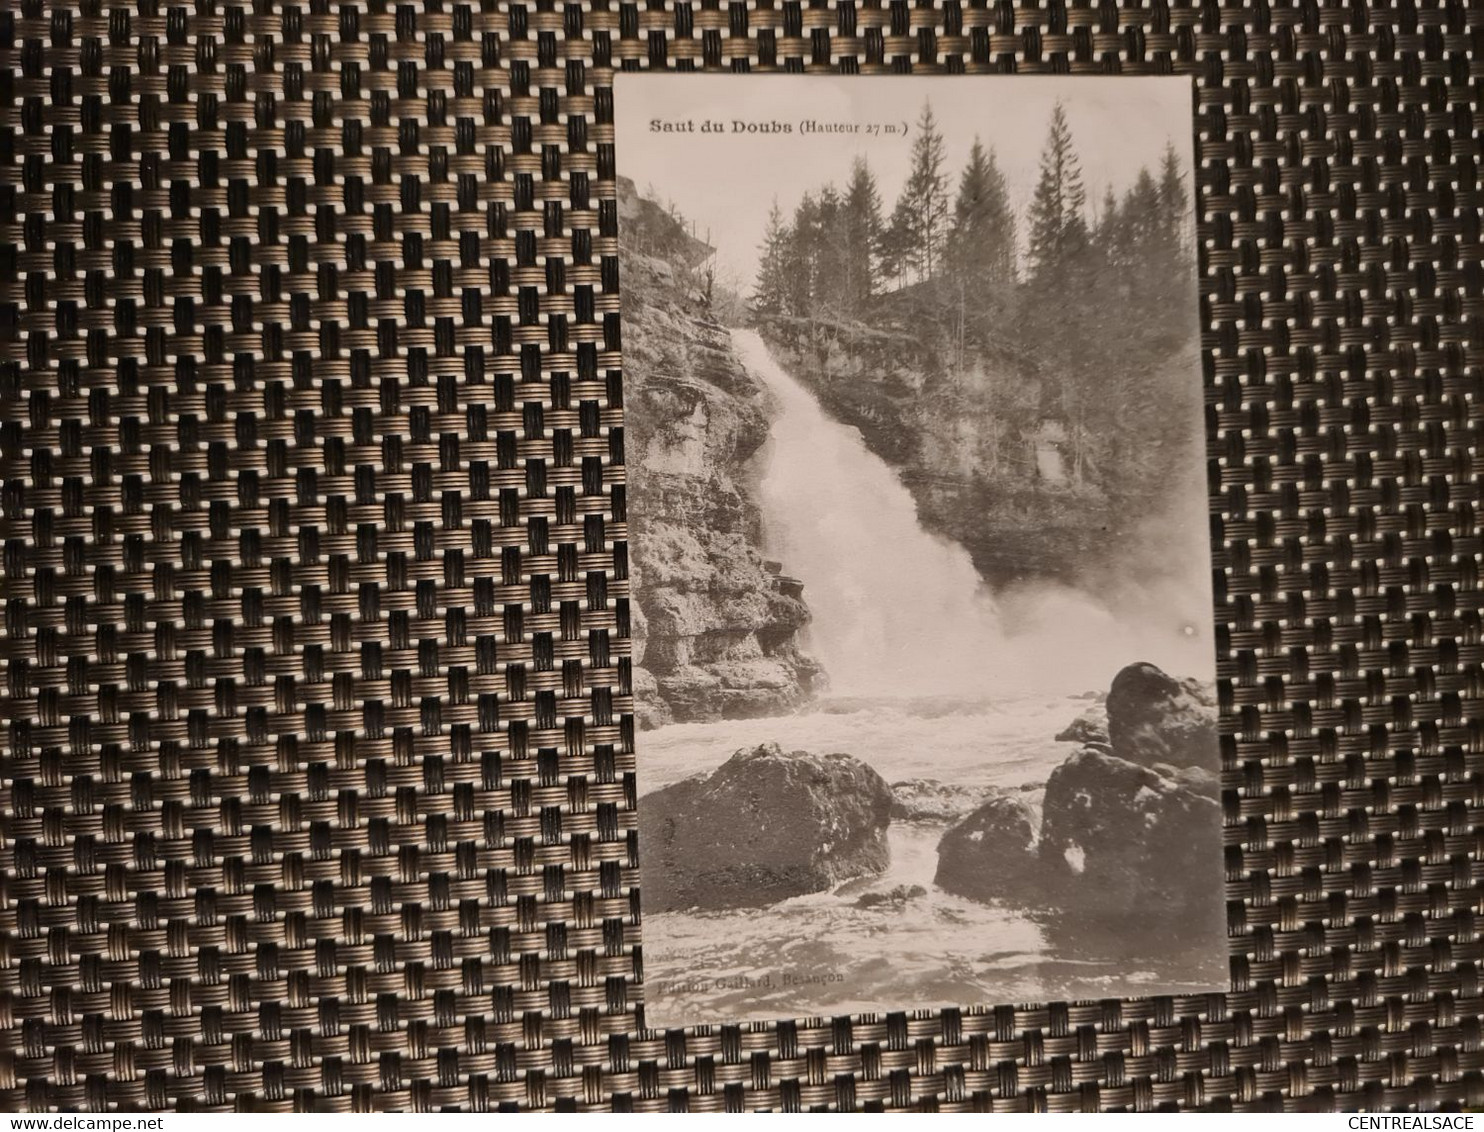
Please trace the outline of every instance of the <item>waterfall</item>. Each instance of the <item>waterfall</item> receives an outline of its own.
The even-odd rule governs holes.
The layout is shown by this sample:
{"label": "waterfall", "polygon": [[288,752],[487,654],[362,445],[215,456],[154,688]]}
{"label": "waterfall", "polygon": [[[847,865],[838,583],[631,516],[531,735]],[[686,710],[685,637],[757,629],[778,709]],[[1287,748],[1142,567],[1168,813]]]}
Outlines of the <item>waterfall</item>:
{"label": "waterfall", "polygon": [[779,402],[759,491],[769,552],[804,583],[804,597],[813,615],[808,644],[830,678],[832,693],[844,696],[902,696],[991,692],[987,666],[998,662],[994,647],[1001,636],[995,607],[965,549],[928,532],[920,524],[914,499],[891,467],[868,450],[858,430],[827,417],[814,396],[779,366],[756,331],[735,330],[732,338],[745,367],[771,390]]}
{"label": "waterfall", "polygon": [[868,449],[858,429],[829,418],[813,395],[779,366],[756,331],[733,330],[733,344],[746,369],[773,392],[779,407],[764,454],[759,497],[769,553],[804,584],[803,596],[812,613],[807,646],[829,676],[832,695],[849,697],[994,696],[1032,691],[1066,693],[1106,687],[1121,665],[1145,659],[1178,673],[1214,678],[1206,569],[1196,566],[1193,584],[1141,592],[1136,583],[1109,590],[1107,603],[1063,587],[1043,586],[993,598],[964,548],[923,528],[915,501],[894,470]]}

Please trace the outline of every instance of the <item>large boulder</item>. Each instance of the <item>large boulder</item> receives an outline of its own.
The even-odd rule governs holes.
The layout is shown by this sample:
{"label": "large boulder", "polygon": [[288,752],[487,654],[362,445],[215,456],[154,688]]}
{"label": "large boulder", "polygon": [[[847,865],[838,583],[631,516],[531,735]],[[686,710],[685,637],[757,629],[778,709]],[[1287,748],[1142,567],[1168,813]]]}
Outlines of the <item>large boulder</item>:
{"label": "large boulder", "polygon": [[1023,795],[1012,794],[993,797],[948,830],[939,841],[935,883],[946,891],[973,899],[1028,903],[1049,895],[1046,878],[1059,876],[1059,870],[1047,871],[1036,852],[1036,826],[1034,810]]}
{"label": "large boulder", "polygon": [[1216,714],[1210,701],[1195,682],[1176,680],[1152,664],[1142,663],[1125,667],[1115,677],[1106,703],[1108,734],[1114,756],[1148,768],[1162,763],[1177,767],[1200,767],[1215,772],[1219,767]]}
{"label": "large boulder", "polygon": [[1164,922],[1206,923],[1200,917],[1219,915],[1222,903],[1220,802],[1196,785],[1097,750],[1085,749],[1068,759],[1049,776],[1044,800],[1039,853],[1048,870],[1063,871],[1068,887],[1067,910],[1094,918],[1157,919]]}
{"label": "large boulder", "polygon": [[716,771],[681,781],[644,797],[639,808],[643,907],[650,913],[692,908],[715,909],[762,906],[805,893],[824,891],[853,878],[880,874],[890,862],[886,834],[892,803],[891,790],[873,769],[849,755],[786,752],[773,743],[738,751]]}

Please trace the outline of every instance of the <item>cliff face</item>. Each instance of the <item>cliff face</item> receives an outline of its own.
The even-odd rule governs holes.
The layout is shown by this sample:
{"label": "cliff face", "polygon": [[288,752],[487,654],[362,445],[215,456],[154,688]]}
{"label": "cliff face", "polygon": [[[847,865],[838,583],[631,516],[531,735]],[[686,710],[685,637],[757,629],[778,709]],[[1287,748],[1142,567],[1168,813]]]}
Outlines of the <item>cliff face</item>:
{"label": "cliff face", "polygon": [[623,275],[628,474],[633,499],[636,691],[641,705],[640,726],[781,714],[810,698],[820,671],[800,650],[797,636],[810,617],[796,590],[763,555],[760,516],[752,495],[752,461],[768,436],[770,401],[766,390],[746,373],[733,351],[728,331],[713,318],[693,269],[705,252],[672,218],[620,182],[620,226],[626,255]]}

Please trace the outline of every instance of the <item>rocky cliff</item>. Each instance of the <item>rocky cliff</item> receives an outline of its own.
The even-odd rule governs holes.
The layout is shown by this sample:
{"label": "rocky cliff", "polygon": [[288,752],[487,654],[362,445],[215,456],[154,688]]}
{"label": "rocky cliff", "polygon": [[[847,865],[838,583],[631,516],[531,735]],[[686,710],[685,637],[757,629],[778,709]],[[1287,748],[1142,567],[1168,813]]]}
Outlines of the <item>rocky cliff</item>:
{"label": "rocky cliff", "polygon": [[753,496],[754,459],[768,436],[771,402],[768,392],[745,371],[733,351],[728,330],[714,317],[701,267],[708,250],[667,212],[636,194],[631,183],[620,181],[628,478],[633,501],[636,689],[642,725],[778,715],[809,699],[820,676],[819,667],[799,650],[798,635],[810,618],[797,586],[764,557],[759,512]]}

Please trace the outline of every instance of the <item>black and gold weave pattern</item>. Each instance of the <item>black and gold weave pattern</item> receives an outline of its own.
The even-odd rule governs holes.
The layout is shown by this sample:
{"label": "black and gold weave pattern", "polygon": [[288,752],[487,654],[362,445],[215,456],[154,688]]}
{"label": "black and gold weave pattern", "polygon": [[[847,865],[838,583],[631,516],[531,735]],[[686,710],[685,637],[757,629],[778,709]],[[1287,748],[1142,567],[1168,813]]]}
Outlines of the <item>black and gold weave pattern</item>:
{"label": "black and gold weave pattern", "polygon": [[[1471,3],[859,0],[228,2],[50,5],[0,4],[0,492],[4,756],[0,800],[0,1104],[7,1108],[294,1110],[895,1108],[982,1109],[1434,1107],[1484,1102],[1480,915],[1484,780],[1479,504],[1484,308],[1479,176],[1484,7]],[[665,1033],[640,1030],[626,515],[611,80],[616,69],[656,68],[873,72],[1178,73],[1194,79],[1202,304],[1222,677],[1232,988],[1226,996],[926,1012]]]}

